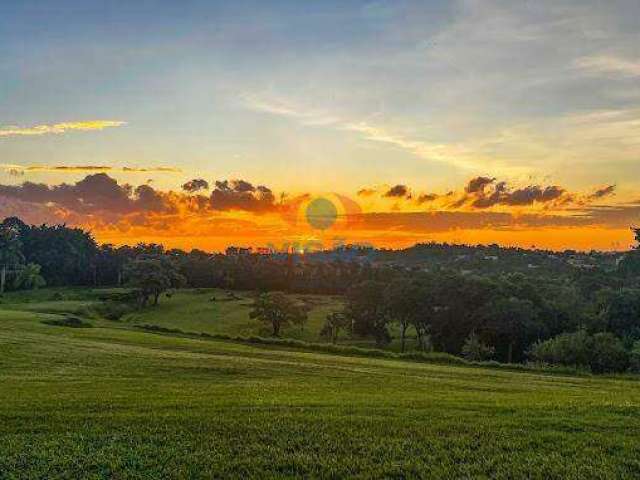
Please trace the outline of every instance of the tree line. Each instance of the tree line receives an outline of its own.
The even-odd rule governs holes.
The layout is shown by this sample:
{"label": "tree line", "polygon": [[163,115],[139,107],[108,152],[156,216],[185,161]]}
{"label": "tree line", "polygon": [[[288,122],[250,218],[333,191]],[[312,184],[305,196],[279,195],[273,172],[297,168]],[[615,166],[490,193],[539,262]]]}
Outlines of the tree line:
{"label": "tree line", "polygon": [[[356,255],[348,258],[306,255],[211,254],[197,249],[188,252],[155,244],[128,246],[99,245],[87,231],[62,225],[31,226],[14,217],[4,220],[0,226],[0,288],[37,288],[45,284],[53,286],[132,286],[138,307],[156,304],[163,293],[180,287],[240,289],[258,292],[254,310],[256,318],[277,319],[277,325],[268,320],[277,336],[283,324],[304,322],[305,313],[277,292],[343,295],[345,308],[327,316],[322,333],[328,341],[337,341],[345,335],[370,337],[382,348],[397,338],[400,349],[437,350],[477,360],[493,359],[504,362],[535,361],[583,366],[598,371],[623,370],[633,364],[635,351],[640,349],[640,249],[630,250],[618,264],[608,268],[516,271],[458,270],[447,265],[431,268],[413,268],[405,263],[371,262]],[[438,247],[439,255],[446,255],[446,247]],[[636,238],[640,243],[640,231],[636,231]]]}

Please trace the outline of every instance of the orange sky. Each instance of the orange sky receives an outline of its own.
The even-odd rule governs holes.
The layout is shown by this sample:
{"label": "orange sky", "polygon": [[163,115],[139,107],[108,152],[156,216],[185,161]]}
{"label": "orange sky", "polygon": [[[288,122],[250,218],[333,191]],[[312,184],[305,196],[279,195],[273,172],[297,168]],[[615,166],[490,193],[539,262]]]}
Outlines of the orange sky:
{"label": "orange sky", "polygon": [[365,187],[352,195],[334,193],[282,195],[265,186],[242,180],[208,182],[202,178],[184,183],[181,191],[159,189],[147,184],[132,186],[118,181],[102,171],[78,177],[79,181],[54,185],[26,182],[10,185],[0,185],[0,217],[17,215],[30,223],[64,223],[89,229],[100,242],[119,244],[145,242],[163,243],[167,247],[220,251],[229,246],[269,247],[275,250],[331,248],[341,244],[364,244],[387,248],[402,248],[421,242],[441,242],[473,244],[496,244],[530,248],[591,250],[626,250],[633,244],[631,228],[640,212],[640,206],[633,202],[615,202],[616,185],[600,185],[581,192],[569,190],[559,185],[510,184],[491,177],[473,177],[456,189],[438,193],[420,191],[403,184]]}

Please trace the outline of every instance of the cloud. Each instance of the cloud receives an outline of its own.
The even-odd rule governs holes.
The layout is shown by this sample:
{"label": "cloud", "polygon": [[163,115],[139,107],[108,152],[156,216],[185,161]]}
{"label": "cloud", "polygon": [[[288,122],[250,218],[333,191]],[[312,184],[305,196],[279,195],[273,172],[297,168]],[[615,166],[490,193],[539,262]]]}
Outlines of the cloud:
{"label": "cloud", "polygon": [[51,186],[41,183],[25,182],[20,185],[0,185],[0,196],[34,204],[51,205],[80,214],[91,214],[104,213],[108,216],[128,214],[137,211],[168,211],[172,208],[162,192],[158,192],[148,185],[141,185],[134,190],[130,185],[119,185],[117,181],[104,173],[98,173],[87,176],[74,184],[62,184]]}
{"label": "cloud", "polygon": [[367,188],[363,188],[359,190],[358,189],[357,195],[363,197],[367,197],[375,195],[377,192],[377,190],[375,189]]}
{"label": "cloud", "polygon": [[[361,189],[357,195],[370,197],[376,195],[380,198],[413,199],[413,204],[419,206],[428,204],[429,210],[453,211],[474,209],[479,210],[489,209],[495,207],[502,210],[508,210],[514,208],[521,210],[526,207],[558,211],[587,206],[597,200],[613,195],[616,187],[612,185],[601,187],[589,193],[572,192],[559,185],[536,185],[512,186],[506,181],[498,181],[495,177],[479,176],[470,179],[461,189],[441,194],[431,192],[412,194],[409,186],[401,184],[383,189]],[[395,204],[401,210],[409,209],[411,204]]]}
{"label": "cloud", "polygon": [[295,119],[303,125],[321,127],[328,127],[338,130],[357,133],[365,140],[389,145],[404,150],[421,159],[442,163],[464,170],[476,170],[482,165],[500,168],[504,171],[516,170],[503,162],[489,157],[479,155],[474,151],[459,144],[436,142],[416,138],[398,133],[379,125],[373,125],[366,121],[341,118],[337,116],[316,110],[295,106],[281,99],[265,98],[255,95],[244,94],[240,96],[242,105],[252,110]]}
{"label": "cloud", "polygon": [[495,181],[495,178],[483,177],[477,177],[470,180],[464,190],[468,193],[474,193],[483,192],[486,186],[487,186]]}
{"label": "cloud", "polygon": [[432,202],[436,200],[439,196],[437,194],[431,193],[425,193],[427,194],[422,194],[417,197],[416,202],[419,205],[423,205],[421,204]]}
{"label": "cloud", "polygon": [[126,125],[125,121],[102,120],[90,120],[92,121],[67,122],[52,124],[44,124],[27,127],[11,126],[0,127],[0,137],[19,136],[36,136],[50,134],[60,134],[71,131],[91,131],[102,130],[108,128],[118,127]]}
{"label": "cloud", "polygon": [[580,69],[591,73],[600,74],[616,74],[623,77],[640,77],[640,60],[631,60],[619,57],[602,55],[600,56],[589,56],[580,58],[575,61],[575,66]]}
{"label": "cloud", "polygon": [[187,192],[192,193],[202,190],[209,190],[209,185],[207,181],[203,179],[192,179],[182,185],[182,189]]}
{"label": "cloud", "polygon": [[30,165],[26,166],[9,164],[0,164],[0,168],[10,173],[15,172],[20,172],[20,176],[28,172],[51,172],[64,173],[93,172],[107,172],[116,171],[134,173],[180,173],[183,171],[176,167],[165,167],[161,166],[157,167],[115,167],[104,165]]}
{"label": "cloud", "polygon": [[278,207],[275,202],[275,197],[272,192],[268,187],[260,185],[255,187],[249,182],[242,180],[223,181],[215,181],[215,187],[210,196],[210,204],[212,209],[220,211],[233,210],[246,211],[260,213],[277,210]]}
{"label": "cloud", "polygon": [[616,185],[608,185],[610,186],[603,187],[598,189],[591,194],[587,197],[590,200],[595,200],[603,198],[611,195],[615,195],[615,193]]}
{"label": "cloud", "polygon": [[408,189],[406,185],[398,184],[388,189],[386,193],[382,196],[389,198],[410,198],[410,194]]}
{"label": "cloud", "polygon": [[[46,185],[41,183],[25,182],[20,185],[0,185],[0,217],[17,215],[32,223],[65,223],[90,229],[101,240],[134,242],[161,238],[174,247],[177,236],[183,239],[181,246],[235,245],[241,239],[260,245],[313,237],[314,233],[303,219],[305,206],[313,196],[304,194],[278,200],[270,188],[244,180],[217,180],[210,196],[194,192],[160,191],[147,184],[136,186],[121,184],[103,172],[92,174],[73,184]],[[602,198],[612,193],[612,186],[601,187],[588,194],[569,192],[558,185],[514,187],[489,177],[479,180],[476,176],[457,191],[444,194],[428,193],[413,196],[410,202],[395,202],[400,208],[396,211],[386,202],[380,202],[385,211],[364,211],[354,200],[338,194],[329,197],[339,205],[339,220],[332,229],[332,233],[348,242],[371,241],[383,246],[406,244],[437,238],[441,241],[455,241],[464,230],[472,238],[510,243],[510,238],[519,238],[519,244],[529,246],[538,230],[536,245],[549,237],[548,245],[597,245],[609,249],[615,235],[621,249],[627,245],[625,238],[630,235],[629,226],[640,220],[640,203],[589,206],[586,199],[595,196]],[[407,196],[411,189],[404,184],[375,190],[380,199],[390,191]],[[401,209],[416,204],[429,204],[427,211],[405,211]],[[558,229],[565,240],[541,233],[541,229]],[[567,229],[592,229],[575,234],[568,240]],[[458,207],[452,206],[452,201],[461,201]]]}

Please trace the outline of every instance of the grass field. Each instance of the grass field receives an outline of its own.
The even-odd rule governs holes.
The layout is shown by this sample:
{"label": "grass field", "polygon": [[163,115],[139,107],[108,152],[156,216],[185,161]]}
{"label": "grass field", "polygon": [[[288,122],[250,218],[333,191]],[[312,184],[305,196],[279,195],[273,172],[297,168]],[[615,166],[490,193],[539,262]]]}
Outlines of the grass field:
{"label": "grass field", "polygon": [[91,300],[70,297],[44,309],[50,294],[37,293],[43,297],[0,304],[0,478],[254,478],[298,476],[332,478],[350,477],[425,478],[637,478],[640,474],[640,384],[630,378],[578,377],[340,356],[149,333],[132,329],[132,319],[121,323],[92,319],[93,329],[45,325],[41,321],[64,318],[58,313],[71,306],[76,313],[91,304]]}
{"label": "grass field", "polygon": [[[253,293],[233,292],[238,298],[228,298],[227,292],[214,289],[194,289],[178,291],[169,298],[162,298],[158,308],[151,308],[128,315],[123,321],[132,324],[152,324],[169,328],[177,328],[188,331],[246,336],[251,335],[271,335],[271,329],[259,320],[249,318],[253,297]],[[327,314],[341,309],[342,305],[338,298],[318,295],[293,295],[298,301],[306,303],[311,309],[303,329],[299,327],[288,327],[282,332],[284,336],[309,341],[316,341],[320,339],[319,333],[323,325]]]}

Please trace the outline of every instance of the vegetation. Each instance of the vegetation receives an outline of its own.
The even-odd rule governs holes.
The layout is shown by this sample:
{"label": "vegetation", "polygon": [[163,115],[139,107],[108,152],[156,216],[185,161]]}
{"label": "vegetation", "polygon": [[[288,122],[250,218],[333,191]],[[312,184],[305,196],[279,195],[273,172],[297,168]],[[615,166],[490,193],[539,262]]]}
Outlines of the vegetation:
{"label": "vegetation", "polygon": [[272,329],[272,336],[278,337],[282,328],[290,325],[294,325],[302,327],[307,318],[307,314],[301,306],[281,292],[275,292],[271,293],[263,293],[256,298],[253,306],[253,310],[249,313],[250,318],[256,318],[270,325]]}
{"label": "vegetation", "polygon": [[[640,384],[632,379],[548,374],[368,357],[306,352],[264,343],[242,344],[211,338],[188,338],[170,333],[156,334],[128,329],[126,323],[93,319],[94,329],[44,325],[40,321],[64,318],[70,314],[35,313],[22,308],[40,308],[57,289],[25,293],[14,292],[0,311],[0,383],[0,471],[5,478],[256,478],[309,477],[360,478],[633,478],[640,475],[637,405],[640,401]],[[111,292],[64,290],[59,304],[100,301]],[[155,316],[172,303],[166,302],[143,313]],[[293,342],[273,337],[272,342]]]}
{"label": "vegetation", "polygon": [[126,265],[125,273],[128,285],[134,288],[137,294],[138,304],[141,307],[146,307],[151,296],[153,299],[153,305],[158,305],[160,295],[171,288],[179,288],[185,281],[183,276],[179,274],[177,269],[173,262],[167,257],[160,255],[152,255],[142,254]]}
{"label": "vegetation", "polygon": [[[507,363],[536,361],[575,365],[556,353],[535,355],[561,335],[585,332],[608,352],[614,352],[620,344],[628,361],[603,362],[585,361],[578,365],[595,371],[622,370],[631,362],[634,343],[640,340],[640,272],[635,266],[640,254],[639,248],[619,255],[600,253],[552,252],[483,246],[420,245],[401,251],[381,251],[360,247],[342,247],[326,252],[309,252],[305,254],[253,254],[244,249],[230,248],[227,254],[211,254],[201,251],[166,250],[156,243],[127,246],[98,245],[87,232],[62,226],[28,226],[15,217],[2,222],[2,271],[13,278],[8,288],[38,288],[44,285],[130,287],[128,296],[106,300],[95,306],[93,311],[110,320],[143,321],[148,306],[156,306],[163,295],[169,305],[149,323],[170,328],[180,328],[178,315],[189,315],[188,322],[199,324],[196,331],[209,332],[211,322],[207,312],[225,309],[230,329],[244,335],[262,334],[259,324],[269,325],[271,335],[283,335],[308,341],[340,342],[403,351],[436,351],[478,360],[488,358]],[[211,304],[229,303],[228,307],[197,304],[193,314],[170,300],[181,286],[246,292],[211,296]],[[320,308],[295,295],[330,295],[342,299]]]}

